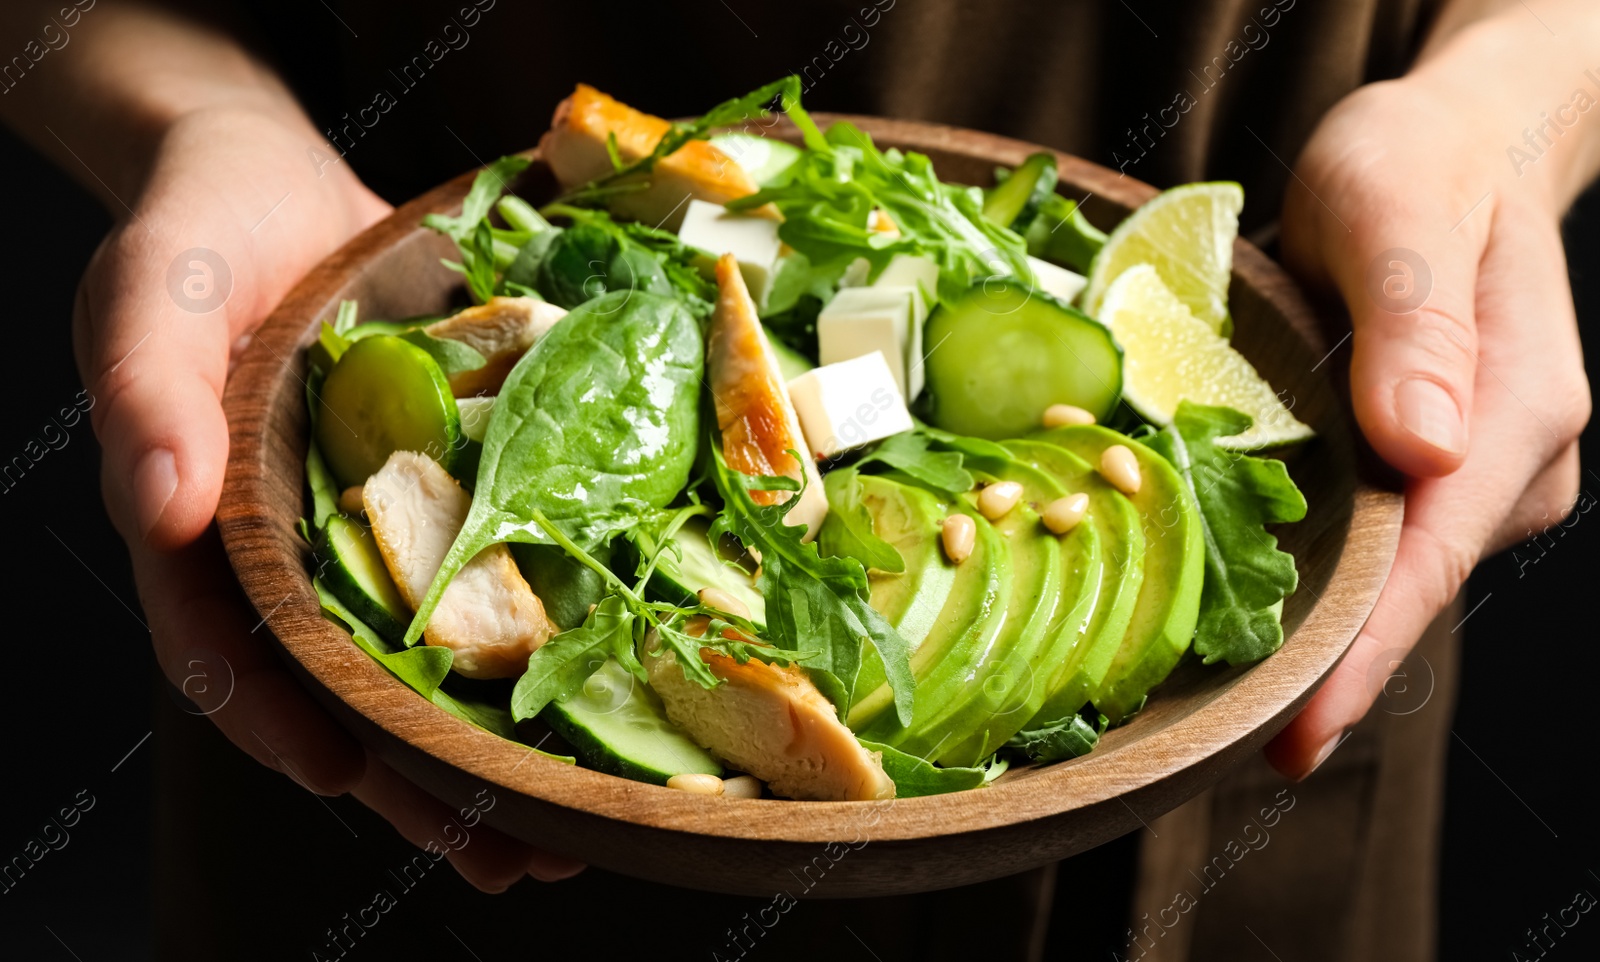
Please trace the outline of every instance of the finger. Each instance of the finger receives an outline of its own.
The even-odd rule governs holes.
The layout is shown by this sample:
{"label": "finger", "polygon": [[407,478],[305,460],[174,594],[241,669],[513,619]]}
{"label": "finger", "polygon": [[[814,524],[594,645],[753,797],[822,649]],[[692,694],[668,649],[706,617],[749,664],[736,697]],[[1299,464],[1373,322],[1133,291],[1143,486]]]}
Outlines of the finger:
{"label": "finger", "polygon": [[[220,255],[209,253],[188,258],[196,268],[183,263],[182,241],[153,240],[135,223],[114,231],[99,250],[79,290],[74,319],[84,350],[85,377],[93,398],[90,414],[107,462],[130,493],[127,516],[116,519],[125,537],[169,548],[192,541],[208,526],[220,494],[228,446],[227,425],[220,406],[230,339],[226,321],[187,311],[179,301],[197,309],[212,302],[188,297],[180,283],[176,301],[164,281],[170,262],[202,274],[195,284],[224,282],[231,269]],[[205,288],[190,285],[187,293],[200,295]]]}
{"label": "finger", "polygon": [[409,781],[374,756],[368,756],[364,780],[354,789],[353,795],[392,824],[406,839],[436,859],[444,855],[469,883],[488,893],[501,893],[527,874],[547,882],[574,876],[585,867],[581,862],[540,850],[493,829],[480,821],[481,813],[494,805],[492,795],[474,809],[454,810]]}
{"label": "finger", "polygon": [[1411,648],[1430,622],[1456,594],[1474,565],[1486,554],[1506,518],[1514,514],[1530,486],[1571,445],[1587,416],[1586,385],[1570,358],[1578,355],[1574,317],[1554,226],[1529,230],[1522,221],[1496,221],[1496,232],[1484,258],[1484,283],[1478,303],[1483,323],[1479,372],[1474,388],[1474,442],[1462,469],[1446,477],[1416,479],[1407,486],[1405,518],[1393,568],[1367,623],[1336,669],[1304,710],[1268,747],[1267,757],[1282,773],[1298,779],[1316,768],[1349,729],[1368,711],[1381,689],[1374,663]]}
{"label": "finger", "polygon": [[1332,248],[1330,271],[1350,311],[1353,332],[1350,382],[1352,403],[1363,432],[1378,453],[1401,471],[1413,476],[1441,476],[1459,468],[1468,448],[1478,345],[1475,303],[1484,240],[1469,227],[1450,234],[1451,213],[1431,199],[1409,195],[1410,186],[1385,180],[1358,196],[1348,221],[1349,236]]}
{"label": "finger", "polygon": [[133,549],[134,571],[158,659],[167,677],[238,747],[263,764],[285,774],[312,791],[332,795],[349,791],[361,778],[364,757],[360,747],[281,666],[270,648],[271,616],[258,620],[235,581],[214,529],[189,546],[167,554],[141,545]]}
{"label": "finger", "polygon": [[1485,554],[1494,554],[1531,539],[1544,538],[1565,533],[1564,526],[1569,517],[1580,511],[1580,503],[1585,500],[1579,491],[1581,464],[1578,444],[1574,441],[1530,483],[1515,509],[1509,514],[1491,539]]}

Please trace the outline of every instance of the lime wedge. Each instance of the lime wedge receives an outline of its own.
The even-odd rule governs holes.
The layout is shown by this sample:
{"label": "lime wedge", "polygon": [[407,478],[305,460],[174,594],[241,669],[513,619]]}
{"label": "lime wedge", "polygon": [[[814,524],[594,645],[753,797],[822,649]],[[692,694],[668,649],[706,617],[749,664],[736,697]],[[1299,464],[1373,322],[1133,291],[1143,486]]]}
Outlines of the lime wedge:
{"label": "lime wedge", "polygon": [[1255,422],[1247,432],[1219,442],[1230,449],[1251,450],[1295,442],[1311,437],[1314,432],[1294,416],[1266,380],[1231,345],[1191,311],[1165,284],[1154,265],[1137,265],[1123,271],[1104,296],[1100,317],[1124,349],[1124,398],[1143,417],[1161,424],[1169,423],[1181,400],[1230,407],[1250,416]]}
{"label": "lime wedge", "polygon": [[1231,331],[1227,302],[1233,244],[1238,232],[1238,217],[1243,205],[1243,189],[1235,182],[1187,184],[1164,192],[1141,206],[1114,229],[1091,264],[1083,305],[1090,315],[1100,319],[1105,293],[1124,271],[1138,264],[1152,264],[1168,288],[1215,333],[1226,335]]}

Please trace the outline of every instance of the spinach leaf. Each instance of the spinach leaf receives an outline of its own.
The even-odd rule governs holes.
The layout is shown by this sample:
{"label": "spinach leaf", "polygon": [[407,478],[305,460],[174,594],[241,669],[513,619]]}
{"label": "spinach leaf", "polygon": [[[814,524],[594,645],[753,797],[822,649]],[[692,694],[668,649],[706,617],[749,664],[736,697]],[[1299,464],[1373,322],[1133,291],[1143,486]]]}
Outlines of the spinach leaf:
{"label": "spinach leaf", "polygon": [[326,617],[345,627],[358,647],[399,679],[424,697],[431,699],[440,684],[449,673],[453,659],[453,652],[447,648],[426,645],[413,648],[397,650],[358,618],[324,586],[320,578],[313,578],[313,584]]}
{"label": "spinach leaf", "polygon": [[535,287],[546,300],[559,306],[571,309],[612,289],[620,289],[623,285],[608,286],[607,268],[620,251],[620,244],[610,233],[588,224],[578,224],[564,231],[552,241],[538,269]]}
{"label": "spinach leaf", "polygon": [[824,555],[855,558],[867,568],[893,573],[904,572],[904,559],[895,547],[875,533],[872,516],[861,499],[860,474],[854,466],[830,471],[824,480],[829,506],[829,512],[820,529],[817,542]]}
{"label": "spinach leaf", "polygon": [[947,768],[937,766],[923,759],[883,744],[857,739],[868,751],[881,752],[884,771],[895,782],[897,799],[942,794],[976,788],[986,782],[988,771],[985,767]]}
{"label": "spinach leaf", "polygon": [[511,716],[518,721],[534,717],[550,702],[577,688],[610,657],[616,658],[633,671],[637,663],[634,647],[633,627],[635,618],[620,595],[611,595],[602,600],[582,625],[556,635],[531,654],[527,670],[516,683],[511,700]]}
{"label": "spinach leaf", "polygon": [[419,327],[407,331],[399,335],[401,339],[420,347],[432,357],[446,376],[482,368],[486,363],[486,358],[479,352],[464,342],[436,337]]}
{"label": "spinach leaf", "polygon": [[[562,629],[580,626],[587,619],[590,606],[598,604],[608,593],[608,585],[597,573],[571,557],[558,545],[517,543],[510,546],[514,558],[522,574],[543,602],[547,616]],[[610,545],[599,545],[591,554],[604,565],[608,565],[611,557]]]}
{"label": "spinach leaf", "polygon": [[1093,750],[1108,726],[1108,717],[1099,714],[1097,724],[1092,724],[1081,715],[1075,713],[1038,728],[1020,731],[1007,741],[1005,748],[1033,762],[1049,762],[1081,756]]}
{"label": "spinach leaf", "polygon": [[[576,257],[565,255],[565,262],[545,269],[547,273],[556,271],[588,281],[584,293],[594,296],[603,290],[636,289],[677,297],[697,318],[709,316],[718,292],[709,275],[715,260],[709,254],[683,244],[675,234],[635,222],[617,222],[605,211],[553,203],[544,209],[549,215],[569,218],[574,224],[569,230],[584,230],[587,255]],[[550,260],[562,247],[552,243],[544,259]],[[609,237],[611,242],[603,244],[597,239],[597,232]]]}
{"label": "spinach leaf", "polygon": [[1236,666],[1256,662],[1279,649],[1284,641],[1280,617],[1282,600],[1296,589],[1298,577],[1292,555],[1277,549],[1277,539],[1263,525],[1299,521],[1305,516],[1308,505],[1281,461],[1250,456],[1220,448],[1216,439],[1237,435],[1250,427],[1252,418],[1229,408],[1198,405],[1187,401],[1180,403],[1171,424],[1146,443],[1173,464],[1196,499],[1206,548],[1205,573],[1194,647],[1208,665],[1220,660]]}
{"label": "spinach leaf", "polygon": [[880,463],[897,470],[933,491],[953,497],[972,490],[976,483],[974,476],[963,467],[963,453],[951,450],[926,430],[919,429],[889,437],[858,461],[858,468]]}
{"label": "spinach leaf", "polygon": [[909,666],[909,645],[867,601],[867,578],[861,563],[853,558],[820,556],[816,545],[802,542],[804,527],[787,525],[785,516],[799,498],[780,505],[758,505],[750,495],[750,489],[794,486],[790,479],[751,478],[728,467],[715,437],[709,442],[712,479],[724,505],[709,531],[712,540],[731,533],[747,547],[757,547],[762,557],[758,587],[765,599],[768,639],[779,648],[796,651],[813,642],[822,648],[815,660],[806,663],[816,683],[844,716],[852,702],[865,640],[871,640],[882,658],[895,699],[896,713],[904,725],[910,723],[915,683]]}
{"label": "spinach leaf", "polygon": [[503,284],[508,290],[535,291],[534,296],[544,299],[542,294],[537,294],[538,276],[544,260],[555,241],[564,232],[564,228],[552,228],[544,232],[535,234],[522,246],[504,274]]}
{"label": "spinach leaf", "polygon": [[704,349],[698,324],[679,303],[656,295],[628,291],[607,293],[574,309],[519,360],[500,391],[487,428],[470,512],[407,632],[406,643],[415,645],[447,585],[466,562],[491,543],[510,541],[549,543],[557,537],[543,526],[556,524],[582,549],[592,548],[629,527],[644,510],[663,507],[683,489],[695,460]]}

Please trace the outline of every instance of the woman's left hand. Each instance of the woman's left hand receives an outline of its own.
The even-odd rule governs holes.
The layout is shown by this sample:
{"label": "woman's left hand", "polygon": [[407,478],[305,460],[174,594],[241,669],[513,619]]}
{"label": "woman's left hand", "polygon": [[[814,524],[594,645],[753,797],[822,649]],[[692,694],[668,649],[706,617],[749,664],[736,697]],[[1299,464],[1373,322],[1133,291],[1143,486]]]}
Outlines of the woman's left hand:
{"label": "woman's left hand", "polygon": [[[1375,451],[1406,475],[1404,524],[1392,570],[1368,622],[1323,688],[1267,749],[1268,760],[1289,777],[1302,778],[1316,768],[1372,706],[1385,681],[1432,620],[1452,601],[1479,560],[1557,522],[1572,509],[1579,486],[1578,437],[1590,414],[1589,394],[1558,223],[1571,194],[1561,183],[1580,147],[1578,133],[1555,133],[1543,156],[1516,142],[1531,159],[1520,165],[1508,150],[1504,103],[1485,97],[1462,70],[1478,71],[1510,96],[1534,51],[1516,45],[1507,25],[1491,20],[1462,32],[1449,47],[1405,79],[1363,87],[1331,110],[1301,155],[1283,212],[1283,249],[1288,266],[1309,283],[1338,289],[1352,321],[1351,395],[1358,422]],[[1515,49],[1525,60],[1504,73],[1483,67]],[[1571,109],[1560,117],[1600,126],[1600,116],[1581,118]]]}

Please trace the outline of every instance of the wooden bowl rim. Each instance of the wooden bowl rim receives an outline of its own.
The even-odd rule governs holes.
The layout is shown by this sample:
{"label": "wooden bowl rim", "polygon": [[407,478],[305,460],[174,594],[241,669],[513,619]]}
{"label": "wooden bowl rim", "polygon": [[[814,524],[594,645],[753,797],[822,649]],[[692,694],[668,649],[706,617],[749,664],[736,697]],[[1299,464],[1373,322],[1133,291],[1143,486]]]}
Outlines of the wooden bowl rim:
{"label": "wooden bowl rim", "polygon": [[[231,443],[225,486],[217,518],[227,553],[252,604],[266,617],[278,611],[274,633],[285,653],[329,693],[391,736],[499,789],[601,817],[672,832],[749,840],[821,843],[857,836],[870,811],[873,841],[925,839],[1002,828],[1111,802],[1204,763],[1215,755],[1256,749],[1299,710],[1339,661],[1370,613],[1397,546],[1403,499],[1390,483],[1357,466],[1350,524],[1326,590],[1279,652],[1247,670],[1187,718],[1152,736],[977,790],[879,803],[725,799],[710,805],[705,798],[558,762],[468,723],[433,706],[353,646],[345,632],[323,619],[300,553],[284,550],[284,538],[267,530],[259,505],[268,503],[274,478],[290,467],[303,499],[303,464],[265,464],[268,417],[248,412],[251,399],[268,396],[337,295],[369,265],[418,230],[424,213],[457,210],[476,172],[471,171],[419,196],[358,236],[307,274],[259,329],[227,384],[224,401]],[[881,142],[916,150],[954,149],[1009,165],[1045,148],[1005,137],[935,124],[853,115],[816,114],[819,123],[850,120]],[[1072,155],[1054,150],[1063,180],[1130,209],[1157,192],[1153,187]],[[1276,264],[1242,238],[1236,245],[1235,274],[1242,262],[1257,276],[1282,280],[1261,295],[1286,317],[1315,318],[1309,306]],[[1356,532],[1365,532],[1366,558],[1352,556]],[[1201,711],[1224,724],[1195,724]],[[289,598],[283,595],[285,571],[292,572]],[[1295,333],[1316,341],[1304,322]]]}

